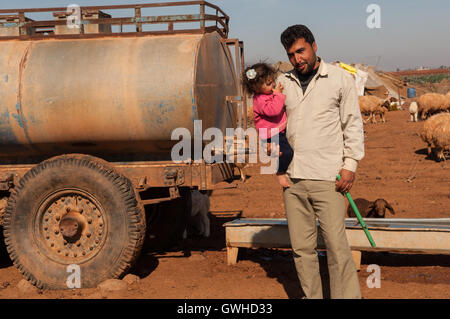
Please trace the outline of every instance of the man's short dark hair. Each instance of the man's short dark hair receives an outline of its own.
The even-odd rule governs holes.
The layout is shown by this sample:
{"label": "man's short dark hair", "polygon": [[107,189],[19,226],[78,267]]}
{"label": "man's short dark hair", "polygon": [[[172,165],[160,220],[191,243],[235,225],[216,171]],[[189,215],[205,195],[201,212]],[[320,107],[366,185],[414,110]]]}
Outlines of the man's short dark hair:
{"label": "man's short dark hair", "polygon": [[287,50],[300,38],[304,38],[306,42],[312,45],[315,41],[314,37],[312,33],[306,26],[302,25],[295,25],[288,27],[281,35],[281,42],[285,49]]}

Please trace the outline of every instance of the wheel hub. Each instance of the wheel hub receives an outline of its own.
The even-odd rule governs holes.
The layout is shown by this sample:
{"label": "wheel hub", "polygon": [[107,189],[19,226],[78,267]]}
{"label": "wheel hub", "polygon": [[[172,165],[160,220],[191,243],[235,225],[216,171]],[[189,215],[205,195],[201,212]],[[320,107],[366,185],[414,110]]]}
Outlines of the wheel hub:
{"label": "wheel hub", "polygon": [[81,235],[82,231],[85,226],[81,215],[77,212],[69,212],[63,216],[59,224],[60,231],[65,240],[72,241],[76,239]]}
{"label": "wheel hub", "polygon": [[101,209],[90,196],[82,194],[66,193],[64,194],[55,194],[49,198],[40,209],[41,219],[40,228],[39,232],[46,248],[50,252],[49,257],[61,263],[79,263],[88,260],[97,254],[100,250],[105,240],[105,226],[104,215]]}

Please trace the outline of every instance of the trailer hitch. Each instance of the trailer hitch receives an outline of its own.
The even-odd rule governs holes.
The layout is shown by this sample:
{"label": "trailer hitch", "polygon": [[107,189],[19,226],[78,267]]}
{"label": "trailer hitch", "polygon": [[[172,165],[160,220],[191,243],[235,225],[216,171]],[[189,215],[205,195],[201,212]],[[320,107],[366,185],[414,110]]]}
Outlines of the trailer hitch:
{"label": "trailer hitch", "polygon": [[4,174],[1,174],[0,177],[0,190],[3,191],[7,191],[12,188],[14,187],[14,174],[8,173]]}
{"label": "trailer hitch", "polygon": [[168,168],[164,171],[164,184],[168,186],[176,186],[184,184],[184,169]]}

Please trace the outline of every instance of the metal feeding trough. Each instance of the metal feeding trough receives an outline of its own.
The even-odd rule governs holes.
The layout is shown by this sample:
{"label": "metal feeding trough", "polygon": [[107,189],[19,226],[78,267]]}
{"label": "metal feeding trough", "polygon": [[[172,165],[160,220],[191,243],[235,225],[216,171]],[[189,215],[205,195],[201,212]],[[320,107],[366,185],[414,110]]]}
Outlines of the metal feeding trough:
{"label": "metal feeding trough", "polygon": [[[361,251],[379,251],[400,252],[446,254],[450,254],[450,218],[428,219],[386,219],[368,218],[364,220],[376,244],[375,249],[371,246],[361,226],[356,218],[345,218],[347,240],[351,248],[356,267],[360,268]],[[244,218],[234,220],[225,224],[228,264],[237,264],[238,248],[254,248],[258,247],[269,248],[291,248],[288,229],[287,219]],[[318,221],[316,221],[318,228],[318,249],[325,249],[324,241],[321,234]]]}

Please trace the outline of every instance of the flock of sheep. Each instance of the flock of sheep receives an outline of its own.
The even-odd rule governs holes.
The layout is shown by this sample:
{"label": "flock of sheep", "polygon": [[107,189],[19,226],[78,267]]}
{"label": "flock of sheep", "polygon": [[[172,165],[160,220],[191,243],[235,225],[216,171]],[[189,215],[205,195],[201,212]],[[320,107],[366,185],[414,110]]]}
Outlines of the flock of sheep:
{"label": "flock of sheep", "polygon": [[450,151],[450,91],[445,95],[434,93],[427,93],[420,96],[417,100],[417,102],[413,101],[410,106],[410,111],[412,120],[417,122],[419,114],[421,119],[425,121],[420,135],[423,141],[427,143],[427,147],[428,155],[439,161],[442,160],[446,160],[445,153]]}
{"label": "flock of sheep", "polygon": [[[427,93],[422,95],[417,99],[415,99],[410,103],[409,110],[411,117],[411,122],[416,122],[420,119],[425,121],[420,136],[428,144],[428,155],[439,161],[446,160],[446,155],[450,150],[450,91],[446,95],[435,93]],[[384,100],[375,96],[359,96],[359,104],[361,113],[370,116],[363,123],[367,123],[370,119],[372,123],[377,123],[375,118],[378,114],[382,122],[385,122],[385,113],[393,102],[397,101],[392,98],[388,100]]]}

